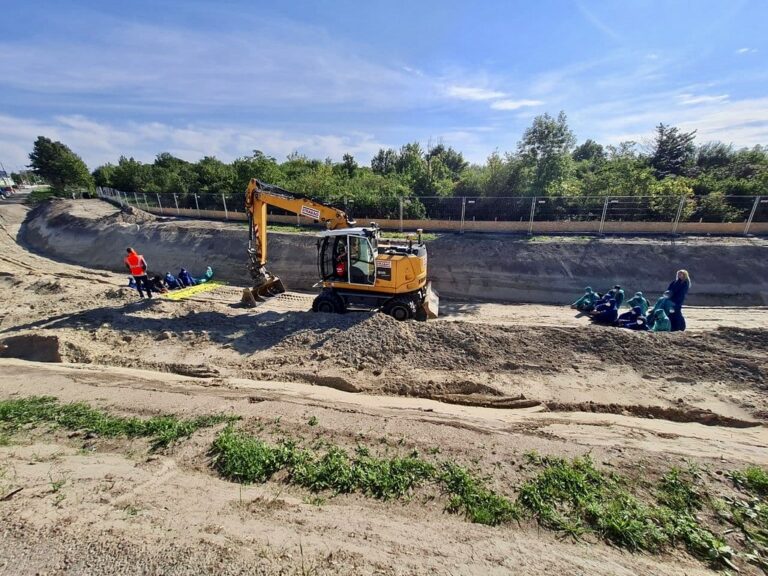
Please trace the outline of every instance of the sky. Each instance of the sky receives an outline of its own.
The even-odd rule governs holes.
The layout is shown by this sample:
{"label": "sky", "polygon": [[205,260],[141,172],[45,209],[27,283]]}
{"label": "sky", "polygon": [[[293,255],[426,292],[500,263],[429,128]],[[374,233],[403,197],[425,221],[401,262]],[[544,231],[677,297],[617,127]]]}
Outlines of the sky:
{"label": "sky", "polygon": [[0,0],[0,160],[9,172],[26,167],[34,140],[41,135],[66,143],[93,169],[122,155],[150,163],[161,151],[192,161],[211,155],[228,162],[258,150],[281,161],[293,152],[338,161],[348,152],[365,165],[378,150],[419,140],[425,146],[441,143],[462,152],[472,163],[483,163],[492,152],[512,151],[536,115],[564,111],[579,143],[589,138],[608,145],[631,139],[647,146],[659,121],[697,132],[697,143],[718,140],[740,147],[768,143],[768,0],[489,0],[478,2],[443,0],[308,0],[304,1],[90,0]]}

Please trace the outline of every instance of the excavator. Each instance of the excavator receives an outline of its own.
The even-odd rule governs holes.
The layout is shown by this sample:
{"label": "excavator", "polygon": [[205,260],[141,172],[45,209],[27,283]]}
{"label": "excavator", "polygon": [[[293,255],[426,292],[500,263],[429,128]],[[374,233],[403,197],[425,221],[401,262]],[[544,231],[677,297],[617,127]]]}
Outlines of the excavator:
{"label": "excavator", "polygon": [[249,229],[248,253],[250,274],[254,282],[253,288],[244,290],[243,304],[254,306],[258,302],[286,291],[280,278],[267,270],[267,209],[271,206],[325,224],[326,230],[320,233],[317,240],[317,262],[321,291],[313,301],[312,310],[316,312],[343,313],[350,309],[379,310],[401,321],[412,319],[423,320],[437,317],[439,297],[427,277],[427,251],[419,229],[417,239],[408,238],[403,244],[382,240],[379,227],[374,223],[367,227],[360,227],[342,210],[252,178],[246,190],[245,205]]}

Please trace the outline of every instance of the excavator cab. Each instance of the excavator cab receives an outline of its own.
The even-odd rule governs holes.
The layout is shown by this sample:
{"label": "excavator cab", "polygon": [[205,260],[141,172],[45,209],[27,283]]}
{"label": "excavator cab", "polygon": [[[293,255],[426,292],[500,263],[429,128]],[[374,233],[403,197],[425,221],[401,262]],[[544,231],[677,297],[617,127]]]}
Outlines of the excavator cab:
{"label": "excavator cab", "polygon": [[374,286],[376,278],[377,239],[373,229],[353,228],[329,232],[318,240],[318,262],[319,274],[322,281],[344,283],[353,285]]}

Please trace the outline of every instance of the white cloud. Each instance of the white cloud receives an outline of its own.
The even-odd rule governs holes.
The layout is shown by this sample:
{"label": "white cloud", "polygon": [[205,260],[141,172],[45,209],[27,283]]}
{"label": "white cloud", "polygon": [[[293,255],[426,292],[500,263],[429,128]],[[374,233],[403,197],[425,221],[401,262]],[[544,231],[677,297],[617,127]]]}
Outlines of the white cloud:
{"label": "white cloud", "polygon": [[510,100],[499,100],[492,103],[490,108],[497,110],[516,110],[525,107],[538,106],[543,104],[545,102],[538,100],[529,100],[525,99],[519,100]]}
{"label": "white cloud", "polygon": [[698,95],[684,93],[679,95],[680,103],[686,105],[693,105],[717,103],[726,101],[730,98],[728,94],[716,95]]}
{"label": "white cloud", "polygon": [[755,53],[759,51],[757,49],[744,47],[745,48],[741,48],[736,51],[737,54],[742,54]]}
{"label": "white cloud", "polygon": [[482,101],[498,99],[508,95],[503,92],[497,91],[484,88],[464,86],[458,86],[454,85],[446,88],[445,92],[447,96],[461,100]]}
{"label": "white cloud", "polygon": [[341,131],[333,133],[302,131],[298,129],[272,130],[249,126],[231,125],[217,126],[192,124],[180,127],[155,122],[118,124],[100,123],[81,116],[62,116],[46,121],[0,115],[0,160],[16,169],[29,164],[28,155],[36,138],[41,135],[65,143],[86,162],[91,169],[106,162],[116,163],[120,155],[130,156],[145,162],[151,162],[157,153],[166,151],[190,161],[196,161],[205,156],[214,156],[228,162],[240,157],[250,155],[255,148],[281,161],[290,153],[297,151],[312,158],[331,158],[340,162],[343,153],[350,153],[362,162],[367,162],[380,148],[388,146],[369,133],[353,131]]}

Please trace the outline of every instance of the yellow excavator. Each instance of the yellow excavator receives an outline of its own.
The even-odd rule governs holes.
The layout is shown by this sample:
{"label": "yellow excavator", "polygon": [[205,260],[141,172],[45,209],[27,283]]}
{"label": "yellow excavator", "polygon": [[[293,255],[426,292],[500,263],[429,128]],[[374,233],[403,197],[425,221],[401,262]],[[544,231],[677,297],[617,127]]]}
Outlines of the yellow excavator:
{"label": "yellow excavator", "polygon": [[272,206],[325,224],[327,229],[318,235],[317,248],[317,264],[322,290],[313,301],[312,310],[316,312],[343,313],[350,309],[377,309],[399,320],[437,318],[439,298],[427,277],[427,250],[419,229],[416,241],[410,238],[403,243],[394,243],[381,240],[379,227],[374,223],[367,227],[360,227],[342,210],[252,178],[246,190],[245,205],[249,223],[249,270],[254,282],[253,288],[244,290],[243,303],[249,305],[284,292],[285,288],[279,277],[267,271],[267,207]]}

